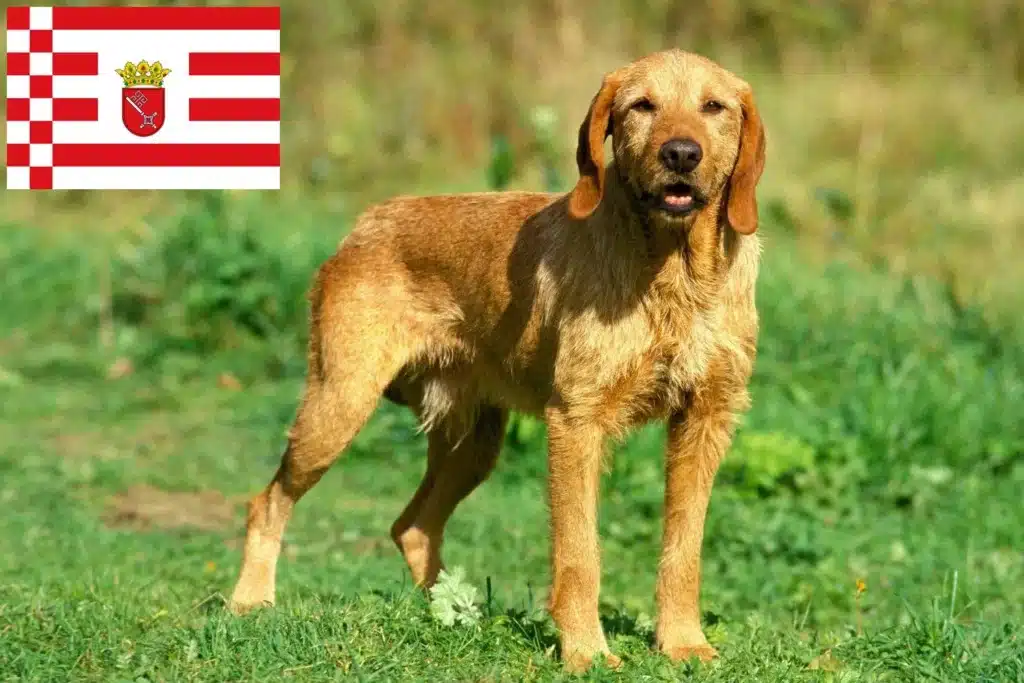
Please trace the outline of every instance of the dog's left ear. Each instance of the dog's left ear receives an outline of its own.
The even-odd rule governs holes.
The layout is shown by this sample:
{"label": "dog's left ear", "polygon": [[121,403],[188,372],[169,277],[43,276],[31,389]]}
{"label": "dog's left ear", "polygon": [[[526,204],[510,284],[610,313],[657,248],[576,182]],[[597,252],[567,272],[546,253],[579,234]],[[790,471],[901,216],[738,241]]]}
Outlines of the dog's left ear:
{"label": "dog's left ear", "polygon": [[573,219],[583,219],[592,214],[600,202],[603,195],[605,174],[604,153],[604,141],[612,130],[611,113],[612,105],[621,81],[619,72],[611,72],[604,77],[601,88],[593,99],[589,110],[580,128],[577,152],[577,161],[580,177],[569,198],[569,213]]}
{"label": "dog's left ear", "polygon": [[728,186],[727,215],[728,222],[736,232],[746,235],[753,234],[758,228],[758,214],[756,196],[756,187],[763,171],[765,160],[765,137],[763,124],[754,101],[752,93],[748,88],[741,97],[743,116],[738,156]]}

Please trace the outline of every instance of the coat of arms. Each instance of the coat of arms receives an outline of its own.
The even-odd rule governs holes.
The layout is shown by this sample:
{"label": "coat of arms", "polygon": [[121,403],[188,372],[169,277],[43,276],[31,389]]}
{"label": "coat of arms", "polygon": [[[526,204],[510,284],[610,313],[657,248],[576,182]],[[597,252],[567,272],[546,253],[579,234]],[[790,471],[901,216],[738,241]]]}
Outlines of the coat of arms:
{"label": "coat of arms", "polygon": [[122,97],[122,121],[129,132],[141,137],[151,136],[162,128],[165,118],[165,92],[163,86],[163,79],[171,71],[163,67],[159,61],[150,64],[144,60],[136,64],[127,61],[124,68],[114,70],[123,80]]}

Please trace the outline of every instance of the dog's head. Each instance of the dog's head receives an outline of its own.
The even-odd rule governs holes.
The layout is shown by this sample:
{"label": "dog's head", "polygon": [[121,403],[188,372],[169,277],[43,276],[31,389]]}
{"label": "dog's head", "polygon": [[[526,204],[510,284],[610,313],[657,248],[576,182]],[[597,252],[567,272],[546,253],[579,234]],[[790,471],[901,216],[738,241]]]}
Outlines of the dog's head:
{"label": "dog's head", "polygon": [[749,84],[705,57],[677,50],[656,53],[606,75],[580,128],[577,156],[580,178],[570,196],[569,211],[573,218],[581,219],[590,215],[601,201],[605,187],[604,140],[611,133],[616,167],[638,207],[664,223],[684,225],[704,207],[725,203],[727,221],[738,233],[751,234],[757,229],[756,186],[763,170],[765,151],[764,131]]}

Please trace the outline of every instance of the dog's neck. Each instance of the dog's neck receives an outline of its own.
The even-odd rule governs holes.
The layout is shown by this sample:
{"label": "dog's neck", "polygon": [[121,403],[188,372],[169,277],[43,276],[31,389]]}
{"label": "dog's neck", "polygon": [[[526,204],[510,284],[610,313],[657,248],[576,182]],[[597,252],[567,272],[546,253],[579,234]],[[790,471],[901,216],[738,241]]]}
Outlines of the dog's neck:
{"label": "dog's neck", "polygon": [[721,220],[721,202],[714,201],[682,221],[664,217],[642,205],[613,164],[607,169],[604,195],[595,215],[594,225],[615,227],[606,237],[621,259],[624,254],[634,254],[634,271],[642,280],[653,284],[658,288],[684,288],[690,295],[708,304],[722,284],[727,266],[723,241],[725,230]]}

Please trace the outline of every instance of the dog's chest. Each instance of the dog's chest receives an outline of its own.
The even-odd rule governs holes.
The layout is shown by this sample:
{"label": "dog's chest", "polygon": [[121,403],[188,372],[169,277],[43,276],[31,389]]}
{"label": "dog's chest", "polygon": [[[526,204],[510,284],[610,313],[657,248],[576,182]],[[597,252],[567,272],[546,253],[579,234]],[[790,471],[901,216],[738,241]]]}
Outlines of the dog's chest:
{"label": "dog's chest", "polygon": [[610,332],[597,346],[595,358],[595,403],[599,412],[611,428],[626,428],[654,419],[661,418],[682,407],[687,393],[700,383],[705,376],[716,349],[715,316],[707,311],[652,306],[644,309],[629,324]]}
{"label": "dog's chest", "polygon": [[706,311],[679,313],[663,313],[657,317],[651,327],[650,347],[641,355],[640,367],[648,369],[647,373],[640,373],[637,399],[643,404],[648,403],[652,412],[659,416],[679,408],[686,393],[699,383],[705,375],[715,348],[715,338],[711,317]]}

